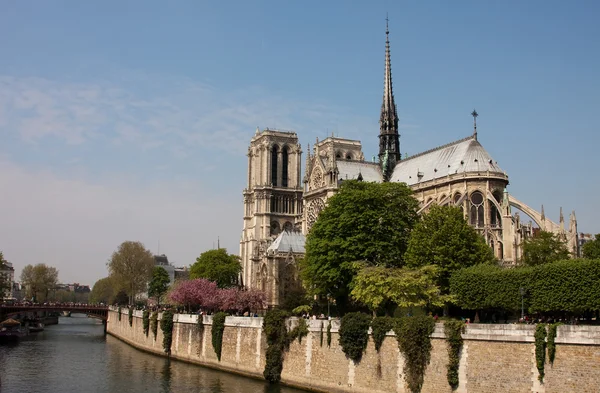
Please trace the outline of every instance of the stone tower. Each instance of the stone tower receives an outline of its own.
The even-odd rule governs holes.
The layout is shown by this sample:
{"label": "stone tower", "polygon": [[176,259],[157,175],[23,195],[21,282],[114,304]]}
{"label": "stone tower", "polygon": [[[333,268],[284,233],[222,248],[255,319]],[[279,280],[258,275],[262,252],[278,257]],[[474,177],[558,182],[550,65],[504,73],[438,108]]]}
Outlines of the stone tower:
{"label": "stone tower", "polygon": [[379,162],[380,162],[384,181],[389,181],[396,165],[400,160],[400,148],[398,128],[399,119],[397,113],[394,99],[392,82],[390,49],[388,24],[386,19],[386,40],[385,63],[383,100],[381,109],[380,120],[379,149]]}
{"label": "stone tower", "polygon": [[248,167],[247,188],[243,190],[244,202],[244,209],[243,228],[240,244],[240,254],[242,266],[242,278],[243,284],[249,287],[254,287],[258,272],[257,267],[259,261],[273,239],[284,230],[293,231],[299,229],[302,213],[301,150],[296,133],[269,129],[261,131],[257,128],[255,135],[251,140],[248,152]]}

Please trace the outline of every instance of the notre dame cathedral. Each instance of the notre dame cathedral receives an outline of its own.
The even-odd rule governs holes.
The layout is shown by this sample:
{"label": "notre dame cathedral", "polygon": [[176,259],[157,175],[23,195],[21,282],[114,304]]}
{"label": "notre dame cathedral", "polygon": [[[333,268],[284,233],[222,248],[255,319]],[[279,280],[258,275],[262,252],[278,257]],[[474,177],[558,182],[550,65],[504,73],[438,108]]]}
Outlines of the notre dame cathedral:
{"label": "notre dame cathedral", "polygon": [[[565,240],[571,252],[577,254],[577,224],[575,213],[571,213],[567,228],[561,208],[559,224],[545,218],[543,206],[540,213],[507,193],[508,176],[477,140],[476,114],[473,110],[474,126],[472,134],[464,138],[409,157],[401,156],[398,128],[399,121],[393,94],[389,34],[386,27],[384,90],[380,118],[378,161],[365,161],[360,141],[333,137],[316,142],[311,152],[308,148],[303,177],[301,169],[302,150],[296,132],[257,129],[248,149],[248,187],[243,191],[244,201],[243,229],[240,244],[240,255],[243,269],[242,278],[244,285],[264,290],[268,295],[268,305],[277,305],[286,293],[298,288],[301,284],[298,278],[296,260],[304,255],[305,236],[330,198],[344,180],[351,179],[373,182],[403,182],[411,187],[420,204],[420,213],[425,213],[432,204],[461,206],[467,221],[482,234],[498,259],[509,265],[517,264],[522,255],[521,242],[539,229],[559,234]],[[528,215],[534,221],[522,222],[518,212],[512,213],[513,207]]]}

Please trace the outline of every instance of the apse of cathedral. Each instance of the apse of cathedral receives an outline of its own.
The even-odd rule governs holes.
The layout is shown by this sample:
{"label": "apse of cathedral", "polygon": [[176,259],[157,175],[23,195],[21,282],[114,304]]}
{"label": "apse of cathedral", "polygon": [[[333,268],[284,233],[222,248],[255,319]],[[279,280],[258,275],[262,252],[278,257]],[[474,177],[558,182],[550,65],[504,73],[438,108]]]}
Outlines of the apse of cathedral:
{"label": "apse of cathedral", "polygon": [[[384,90],[380,116],[379,145],[378,160],[366,161],[359,141],[331,136],[315,143],[312,149],[308,145],[303,177],[301,173],[302,151],[297,134],[292,131],[257,129],[248,149],[248,186],[244,191],[244,215],[240,251],[243,271],[242,278],[244,285],[264,290],[267,294],[269,305],[278,305],[285,295],[301,287],[296,263],[304,254],[305,237],[329,198],[335,194],[343,181],[351,179],[372,182],[403,182],[410,186],[420,204],[419,213],[426,213],[433,204],[460,206],[466,219],[485,239],[498,259],[508,266],[517,264],[522,254],[521,243],[538,230],[553,232],[563,238],[574,255],[578,254],[577,223],[574,211],[570,214],[569,225],[566,229],[561,207],[559,224],[546,219],[543,206],[540,213],[508,193],[509,177],[479,142],[477,136],[477,111],[473,111],[473,133],[464,138],[409,157],[401,155],[398,127],[399,121],[393,93],[389,31],[386,25]],[[518,211],[513,213],[511,208],[516,208],[531,218],[529,222],[522,222]]]}

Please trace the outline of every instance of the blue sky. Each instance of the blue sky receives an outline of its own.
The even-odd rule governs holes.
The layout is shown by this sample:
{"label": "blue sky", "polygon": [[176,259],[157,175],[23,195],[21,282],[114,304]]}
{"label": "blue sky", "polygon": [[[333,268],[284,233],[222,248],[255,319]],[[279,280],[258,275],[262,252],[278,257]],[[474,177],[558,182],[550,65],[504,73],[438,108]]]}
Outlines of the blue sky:
{"label": "blue sky", "polygon": [[576,210],[580,232],[600,232],[600,214],[594,203],[600,190],[598,180],[598,110],[600,102],[600,23],[600,5],[593,1],[416,2],[282,1],[101,1],[0,1],[0,164],[1,250],[16,267],[43,262],[58,267],[60,281],[90,284],[107,274],[106,261],[123,240],[141,240],[150,250],[164,252],[178,265],[190,264],[220,236],[221,244],[236,254],[242,225],[242,190],[245,186],[247,145],[257,126],[296,130],[303,146],[331,134],[362,140],[366,158],[376,154],[379,112],[383,85],[386,11],[389,15],[394,91],[400,118],[402,151],[411,155],[469,135],[472,131],[471,110],[477,108],[479,140],[510,177],[509,193],[538,210],[543,203],[548,217],[557,222],[559,209]]}

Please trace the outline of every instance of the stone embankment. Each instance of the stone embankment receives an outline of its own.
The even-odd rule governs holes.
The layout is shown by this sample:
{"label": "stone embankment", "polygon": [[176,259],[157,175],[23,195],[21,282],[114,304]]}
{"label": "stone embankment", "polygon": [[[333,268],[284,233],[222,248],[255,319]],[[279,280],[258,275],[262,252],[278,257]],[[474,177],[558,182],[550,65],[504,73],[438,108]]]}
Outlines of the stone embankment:
{"label": "stone embankment", "polygon": [[[535,392],[539,393],[596,392],[600,383],[600,326],[559,326],[556,341],[556,356],[553,365],[546,364],[544,383],[539,383],[535,357],[534,333],[535,325],[490,325],[470,324],[463,335],[464,343],[460,356],[458,393],[495,392]],[[386,392],[409,393],[403,377],[403,358],[393,334],[389,334],[378,353],[371,339],[361,362],[356,365],[346,358],[338,342],[339,321],[332,321],[331,345],[327,346],[327,321],[310,320],[309,335],[300,342],[294,340],[285,356],[282,375],[282,383],[311,390],[327,392],[381,393]],[[211,343],[211,316],[203,316],[204,329],[198,328],[196,315],[174,315],[173,339],[171,357],[206,366],[262,379],[265,362],[266,339],[262,331],[262,318],[227,317],[224,330],[221,361],[218,361]],[[163,335],[159,326],[156,339],[151,331],[146,337],[143,330],[142,311],[135,311],[131,327],[126,310],[118,321],[118,312],[112,309],[109,313],[107,332],[137,348],[165,356],[162,345]],[[426,371],[422,393],[452,393],[446,377],[448,354],[442,324],[438,324],[433,334],[431,361]],[[321,333],[324,337],[321,346]]]}

